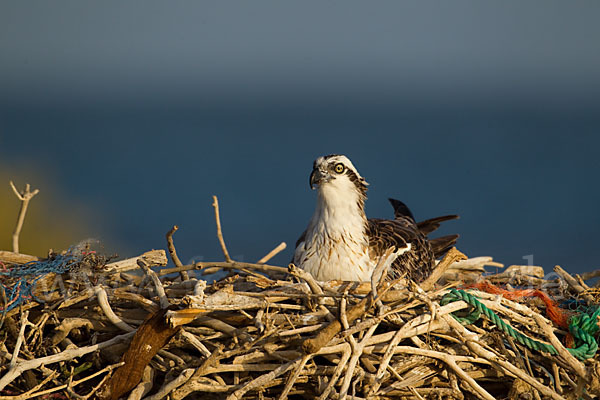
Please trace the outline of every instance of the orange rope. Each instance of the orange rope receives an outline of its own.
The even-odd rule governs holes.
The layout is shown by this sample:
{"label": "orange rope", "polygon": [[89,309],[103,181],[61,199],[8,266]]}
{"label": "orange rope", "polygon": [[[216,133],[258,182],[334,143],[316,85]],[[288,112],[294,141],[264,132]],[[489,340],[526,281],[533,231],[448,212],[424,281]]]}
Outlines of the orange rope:
{"label": "orange rope", "polygon": [[511,300],[518,300],[527,297],[538,297],[543,301],[546,307],[547,316],[556,324],[564,329],[568,329],[568,320],[570,316],[569,313],[559,307],[556,301],[552,299],[543,291],[536,289],[517,289],[512,291],[498,287],[486,280],[467,286],[470,288],[474,288],[489,293],[502,295],[505,298]]}

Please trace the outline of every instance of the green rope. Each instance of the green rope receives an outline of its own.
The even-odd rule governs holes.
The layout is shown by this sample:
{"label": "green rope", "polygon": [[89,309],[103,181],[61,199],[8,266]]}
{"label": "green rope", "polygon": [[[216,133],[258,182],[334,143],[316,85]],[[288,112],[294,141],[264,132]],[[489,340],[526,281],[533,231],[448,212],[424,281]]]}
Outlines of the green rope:
{"label": "green rope", "polygon": [[[443,296],[441,301],[441,305],[445,305],[452,302],[462,300],[474,308],[466,317],[452,314],[454,318],[464,325],[472,324],[480,318],[482,313],[501,330],[512,337],[519,343],[526,346],[530,349],[557,355],[557,349],[552,345],[535,340],[517,331],[504,321],[493,311],[480,302],[477,297],[463,290],[450,289],[450,292]],[[572,355],[580,360],[592,358],[596,353],[598,345],[593,335],[598,334],[599,328],[596,322],[599,315],[600,317],[600,308],[596,308],[593,314],[582,314],[572,317],[569,324],[569,331],[574,336],[576,347],[567,349]]]}

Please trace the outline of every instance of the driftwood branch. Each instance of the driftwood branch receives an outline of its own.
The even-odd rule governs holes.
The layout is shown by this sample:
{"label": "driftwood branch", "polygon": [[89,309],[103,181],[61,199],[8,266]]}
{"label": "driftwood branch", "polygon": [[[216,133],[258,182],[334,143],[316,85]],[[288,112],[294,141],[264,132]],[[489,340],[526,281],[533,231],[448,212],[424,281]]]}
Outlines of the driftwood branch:
{"label": "driftwood branch", "polygon": [[160,306],[164,309],[169,307],[170,303],[167,297],[162,283],[154,271],[150,269],[150,268],[142,258],[137,260],[138,266],[142,269],[145,274],[151,279],[154,284],[158,296],[160,301]]}
{"label": "driftwood branch", "polygon": [[29,204],[30,200],[39,193],[39,189],[36,189],[32,192],[29,184],[27,184],[23,192],[19,192],[12,181],[10,181],[10,185],[13,191],[17,197],[21,202],[20,208],[15,229],[12,236],[12,247],[14,253],[19,253],[19,238],[23,225]]}
{"label": "driftwood branch", "polygon": [[235,261],[231,261],[229,262],[225,261],[223,262],[198,262],[180,267],[170,268],[164,268],[159,271],[159,276],[162,276],[177,272],[198,269],[196,270],[201,270],[214,267],[218,269],[235,269],[240,270],[249,269],[269,273],[277,272],[285,275],[288,271],[288,268],[272,265],[251,263]]}
{"label": "driftwood branch", "polygon": [[[167,247],[170,255],[175,267],[179,268],[183,266],[183,265],[178,256],[176,250],[173,240],[174,233],[178,230],[178,226],[174,225],[170,231],[166,233]],[[179,273],[181,277],[184,281],[189,279],[189,276],[186,270],[181,270]]]}
{"label": "driftwood branch", "polygon": [[423,281],[420,285],[421,288],[426,291],[431,290],[437,282],[451,265],[458,261],[463,260],[467,258],[464,254],[459,251],[454,247],[448,251],[444,257],[438,264],[434,269],[431,275]]}
{"label": "driftwood branch", "polygon": [[153,266],[166,266],[168,262],[165,251],[163,250],[152,250],[142,254],[139,256],[126,259],[110,263],[105,266],[105,274],[111,274],[125,272],[138,269],[139,267],[137,263],[138,259],[142,259],[147,264]]}
{"label": "driftwood branch", "polygon": [[232,262],[232,260],[227,249],[223,236],[222,231],[221,225],[219,208],[219,204],[217,196],[213,196],[213,202],[212,206],[213,206],[215,214],[215,218],[217,230],[217,236],[223,252],[224,257],[226,262]]}
{"label": "driftwood branch", "polygon": [[27,325],[28,321],[29,312],[28,310],[21,313],[21,319],[20,328],[15,346],[12,357],[9,367],[11,370],[15,368],[19,354],[19,352],[24,340],[25,329]]}
{"label": "driftwood branch", "polygon": [[588,304],[592,304],[596,303],[595,299],[589,294],[588,294],[586,290],[578,281],[562,268],[557,265],[554,267],[554,271],[565,280],[568,285],[585,300]]}
{"label": "driftwood branch", "polygon": [[286,249],[287,246],[285,242],[281,242],[281,243],[263,257],[258,261],[257,260],[257,264],[264,264],[267,262],[276,255],[282,251]]}
{"label": "driftwood branch", "polygon": [[32,261],[38,261],[39,259],[38,257],[24,254],[7,251],[0,251],[0,262],[7,264],[25,264]]}

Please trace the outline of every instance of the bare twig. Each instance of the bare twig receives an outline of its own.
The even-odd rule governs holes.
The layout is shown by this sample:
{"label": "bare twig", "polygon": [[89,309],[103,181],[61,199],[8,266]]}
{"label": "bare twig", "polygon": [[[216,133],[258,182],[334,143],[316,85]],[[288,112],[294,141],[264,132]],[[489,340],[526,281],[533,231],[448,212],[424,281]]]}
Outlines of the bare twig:
{"label": "bare twig", "polygon": [[29,203],[32,198],[39,193],[39,189],[36,189],[32,192],[29,184],[26,184],[25,190],[21,192],[18,191],[12,181],[10,181],[10,185],[17,198],[21,201],[21,205],[17,221],[14,232],[12,236],[12,242],[13,252],[19,253],[19,238]]}
{"label": "bare twig", "polygon": [[250,263],[236,261],[224,262],[197,262],[193,264],[185,265],[179,268],[163,268],[158,273],[159,276],[163,276],[169,274],[182,271],[182,270],[205,269],[213,267],[225,269],[239,269],[237,270],[251,269],[261,271],[266,273],[271,272],[287,273],[288,269],[283,267],[271,265]]}
{"label": "bare twig", "polygon": [[196,369],[190,368],[183,370],[179,376],[169,382],[164,384],[156,393],[151,396],[146,397],[144,400],[159,400],[165,398],[170,393],[174,390],[186,383],[191,377]]}
{"label": "bare twig", "polygon": [[66,318],[62,320],[60,325],[54,329],[54,333],[50,339],[50,344],[55,345],[59,343],[65,339],[73,329],[77,329],[85,327],[89,329],[93,329],[93,325],[90,320],[82,318]]}
{"label": "bare twig", "polygon": [[426,280],[419,284],[421,288],[426,291],[432,289],[437,282],[442,276],[447,269],[454,263],[458,261],[468,259],[465,255],[453,247],[448,252],[435,268],[429,277],[425,279]]}
{"label": "bare twig", "polygon": [[[173,234],[178,230],[178,226],[174,225],[166,234],[167,246],[169,253],[174,264],[178,268],[183,266],[183,265],[178,256],[174,244],[173,238]],[[189,279],[188,272],[183,270],[179,272],[181,277],[184,281]]]}
{"label": "bare twig", "polygon": [[281,242],[280,244],[263,257],[258,261],[257,260],[257,264],[264,264],[280,252],[284,250],[287,246],[285,242]]}
{"label": "bare twig", "polygon": [[108,371],[108,372],[102,379],[99,383],[92,388],[92,390],[85,395],[81,395],[77,394],[74,390],[74,385],[72,380],[74,368],[71,366],[71,373],[69,377],[66,389],[68,394],[72,397],[76,399],[82,400],[86,400],[90,398],[95,395],[98,390],[103,386],[110,376],[112,369]]}
{"label": "bare twig", "polygon": [[233,261],[230,256],[228,251],[223,237],[220,219],[218,197],[213,195],[213,204],[215,214],[215,218],[217,230],[217,236],[223,252],[225,260],[228,262],[232,262]]}
{"label": "bare twig", "polygon": [[567,272],[559,266],[557,264],[554,268],[554,271],[563,278],[570,287],[585,300],[589,304],[595,304],[595,299],[588,293],[587,293],[585,288],[580,285],[578,281]]}
{"label": "bare twig", "polygon": [[311,291],[315,294],[319,295],[323,294],[323,290],[321,286],[314,278],[311,274],[303,269],[299,268],[292,263],[288,264],[288,272],[292,275],[296,277],[305,281],[308,285]]}
{"label": "bare twig", "polygon": [[352,351],[348,348],[343,352],[341,357],[333,373],[327,386],[323,392],[320,396],[318,400],[324,400],[330,398],[329,396],[334,387],[337,382],[343,371],[347,366],[348,361],[352,355]]}
{"label": "bare twig", "polygon": [[555,335],[552,327],[548,321],[540,315],[534,313],[533,317],[541,330],[558,352],[558,356],[563,359],[564,362],[572,368],[574,372],[582,378],[586,378],[587,372],[585,366],[571,354],[568,351],[558,339]]}
{"label": "bare twig", "polygon": [[354,346],[352,355],[348,363],[348,366],[342,384],[340,391],[340,399],[344,399],[346,398],[353,374],[356,367],[359,359],[362,354],[365,347],[371,337],[379,325],[377,324],[369,328],[365,334],[361,342]]}
{"label": "bare twig", "polygon": [[0,262],[7,264],[25,264],[32,261],[38,261],[39,259],[38,257],[30,255],[19,253],[8,251],[0,251]]}
{"label": "bare twig", "polygon": [[372,273],[371,278],[371,295],[375,301],[379,301],[378,294],[378,288],[386,277],[389,269],[398,256],[395,252],[395,247],[393,246],[388,248],[380,258],[375,268]]}
{"label": "bare twig", "polygon": [[21,313],[21,324],[18,336],[13,353],[13,355],[9,366],[10,370],[14,369],[16,364],[20,349],[23,343],[25,331],[25,327],[27,326],[28,320],[29,312],[28,310]]}
{"label": "bare twig", "polygon": [[143,396],[147,394],[151,390],[153,386],[154,374],[154,370],[149,366],[145,367],[143,375],[142,380],[130,393],[127,400],[141,400]]}
{"label": "bare twig", "polygon": [[141,258],[149,265],[154,266],[166,266],[168,262],[166,255],[164,250],[152,250],[142,254],[139,256],[118,261],[110,263],[105,266],[105,271],[107,274],[111,274],[124,272],[136,269],[138,268],[137,260]]}
{"label": "bare twig", "polygon": [[140,258],[137,262],[138,266],[142,269],[147,276],[150,277],[156,289],[157,294],[159,298],[161,308],[167,308],[171,305],[165,293],[164,288],[160,280],[154,271],[150,269],[150,267],[146,264],[144,260]]}
{"label": "bare twig", "polygon": [[581,274],[581,278],[585,281],[595,278],[600,276],[600,269],[596,269],[596,270],[588,272],[585,272]]}
{"label": "bare twig", "polygon": [[101,285],[97,285],[94,289],[96,295],[100,306],[102,310],[105,315],[114,325],[127,332],[133,332],[135,329],[125,322],[115,314],[110,305],[108,301],[107,293]]}
{"label": "bare twig", "polygon": [[299,358],[294,361],[289,362],[280,366],[268,373],[260,376],[244,385],[240,388],[227,397],[227,400],[238,400],[242,398],[242,396],[250,390],[263,386],[277,377],[283,374],[299,365],[305,357],[304,356]]}
{"label": "bare twig", "polygon": [[445,353],[406,346],[397,346],[395,350],[396,352],[420,355],[434,358],[442,361],[452,369],[455,373],[469,384],[474,391],[476,393],[482,398],[489,400],[493,400],[496,398],[484,389],[471,377],[461,368],[458,365],[457,360],[456,362],[457,357]]}
{"label": "bare twig", "polygon": [[381,385],[381,382],[388,367],[389,363],[394,355],[394,351],[396,347],[400,342],[403,338],[403,334],[402,330],[398,330],[388,345],[385,353],[378,369],[375,377],[375,381],[374,385],[369,389],[369,395],[374,395],[378,390]]}
{"label": "bare twig", "polygon": [[301,360],[299,364],[295,367],[294,371],[289,378],[279,397],[279,400],[283,400],[286,399],[289,393],[301,372],[304,367],[309,360],[313,356],[309,355],[304,355]]}
{"label": "bare twig", "polygon": [[210,357],[211,353],[201,341],[194,335],[182,329],[180,333],[185,340],[203,355],[206,357]]}

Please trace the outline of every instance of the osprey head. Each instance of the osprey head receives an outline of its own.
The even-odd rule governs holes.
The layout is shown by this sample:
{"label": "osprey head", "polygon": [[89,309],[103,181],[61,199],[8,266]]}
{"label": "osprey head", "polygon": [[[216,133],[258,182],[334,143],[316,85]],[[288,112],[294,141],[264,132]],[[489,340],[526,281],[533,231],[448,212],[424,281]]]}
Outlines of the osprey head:
{"label": "osprey head", "polygon": [[344,190],[355,189],[362,195],[366,195],[367,186],[368,184],[362,176],[358,172],[350,160],[345,155],[339,155],[334,154],[318,157],[313,164],[313,169],[310,176],[310,186],[312,190],[316,187],[322,189],[326,188],[344,191]]}

